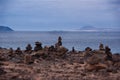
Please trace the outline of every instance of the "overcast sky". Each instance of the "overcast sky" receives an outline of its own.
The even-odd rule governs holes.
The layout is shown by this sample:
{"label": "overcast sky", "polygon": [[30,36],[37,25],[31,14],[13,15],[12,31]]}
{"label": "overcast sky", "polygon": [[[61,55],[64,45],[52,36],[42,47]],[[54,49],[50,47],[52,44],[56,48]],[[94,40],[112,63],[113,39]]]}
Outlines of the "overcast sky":
{"label": "overcast sky", "polygon": [[0,25],[12,27],[14,30],[23,31],[21,30],[27,31],[25,30],[34,31],[40,31],[57,30],[74,30],[79,29],[84,26],[92,26],[100,28],[119,28],[120,26],[120,4],[120,0],[0,0]]}

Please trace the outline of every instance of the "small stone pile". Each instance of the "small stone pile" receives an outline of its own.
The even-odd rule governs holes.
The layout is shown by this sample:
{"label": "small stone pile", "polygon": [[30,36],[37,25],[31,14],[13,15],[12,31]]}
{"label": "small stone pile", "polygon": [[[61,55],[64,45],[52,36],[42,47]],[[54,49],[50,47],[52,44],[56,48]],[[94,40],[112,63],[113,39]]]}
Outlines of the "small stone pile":
{"label": "small stone pile", "polygon": [[58,41],[55,45],[56,48],[60,46],[62,46],[62,39],[60,35],[58,38]]}
{"label": "small stone pile", "polygon": [[36,43],[35,41],[35,46],[34,51],[37,51],[42,50],[42,43],[37,41]]}
{"label": "small stone pile", "polygon": [[100,42],[99,49],[100,50],[102,51],[103,50],[104,52],[105,48],[104,50],[104,45],[101,43]]}
{"label": "small stone pile", "polygon": [[25,53],[26,52],[31,53],[32,52],[32,48],[31,44],[28,44],[26,47]]}
{"label": "small stone pile", "polygon": [[112,67],[113,66],[113,62],[111,50],[107,45],[104,50],[104,45],[101,43],[99,47],[99,50],[90,51],[92,50],[90,48],[86,48],[85,50],[86,52],[85,59],[86,57],[85,62],[85,69],[89,71],[97,70],[95,71],[97,71],[101,69],[106,69],[106,70]]}
{"label": "small stone pile", "polygon": [[105,48],[105,52],[107,56],[107,58],[106,56],[107,60],[111,60],[112,62],[112,55],[111,50],[107,45]]}
{"label": "small stone pile", "polygon": [[19,46],[15,51],[15,54],[21,55],[22,53],[22,52]]}

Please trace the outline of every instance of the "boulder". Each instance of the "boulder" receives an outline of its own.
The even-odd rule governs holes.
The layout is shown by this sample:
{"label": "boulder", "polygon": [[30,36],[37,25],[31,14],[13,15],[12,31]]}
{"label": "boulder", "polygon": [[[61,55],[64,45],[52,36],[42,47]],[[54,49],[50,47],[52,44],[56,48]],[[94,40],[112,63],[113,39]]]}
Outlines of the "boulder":
{"label": "boulder", "polygon": [[91,64],[92,65],[105,62],[105,55],[101,54],[95,54],[91,56],[86,59],[87,64]]}
{"label": "boulder", "polygon": [[106,59],[106,55],[104,54],[94,54],[91,56],[87,57],[87,58],[84,63],[85,63],[85,70],[91,71],[96,70],[97,71],[101,69],[105,69],[109,66],[104,62],[106,62],[105,57]]}
{"label": "boulder", "polygon": [[87,59],[87,63],[93,65],[98,64],[100,62],[100,58],[97,57],[97,56],[93,56]]}
{"label": "boulder", "polygon": [[57,53],[56,54],[60,56],[60,55],[64,55],[68,50],[68,49],[62,46],[61,46],[57,48]]}
{"label": "boulder", "polygon": [[27,54],[24,56],[24,63],[28,64],[32,62],[31,55]]}
{"label": "boulder", "polygon": [[55,49],[53,45],[51,45],[48,49],[48,51],[55,51]]}
{"label": "boulder", "polygon": [[98,71],[101,69],[106,69],[108,66],[107,65],[102,63],[99,63],[97,64],[92,65],[90,64],[85,65],[85,70],[90,71],[95,71],[93,70]]}
{"label": "boulder", "polygon": [[86,47],[85,50],[87,52],[92,51],[92,48],[88,47]]}

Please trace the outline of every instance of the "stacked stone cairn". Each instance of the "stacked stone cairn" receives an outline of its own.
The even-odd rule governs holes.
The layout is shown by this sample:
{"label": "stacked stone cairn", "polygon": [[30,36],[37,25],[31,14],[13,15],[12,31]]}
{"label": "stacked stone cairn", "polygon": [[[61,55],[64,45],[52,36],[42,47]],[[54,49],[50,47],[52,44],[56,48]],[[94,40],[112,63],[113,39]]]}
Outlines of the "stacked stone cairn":
{"label": "stacked stone cairn", "polygon": [[112,61],[112,55],[111,50],[107,45],[105,48],[105,52],[107,56],[106,59]]}
{"label": "stacked stone cairn", "polygon": [[62,39],[60,35],[58,38],[58,41],[55,45],[56,49],[57,48],[60,46],[62,46]]}
{"label": "stacked stone cairn", "polygon": [[9,56],[13,56],[14,51],[13,48],[10,48],[9,51]]}
{"label": "stacked stone cairn", "polygon": [[62,37],[60,36],[58,37],[58,41],[55,45],[55,48],[57,52],[56,55],[59,56],[63,56],[68,50],[68,49],[62,46]]}
{"label": "stacked stone cairn", "polygon": [[91,56],[92,48],[88,47],[85,48],[84,57],[86,58],[90,56]]}
{"label": "stacked stone cairn", "polygon": [[72,47],[72,51],[74,54],[75,50],[75,49],[76,48]]}
{"label": "stacked stone cairn", "polygon": [[34,52],[35,51],[43,50],[42,49],[42,43],[37,41],[38,42],[35,42]]}
{"label": "stacked stone cairn", "polygon": [[31,44],[28,44],[26,47],[25,53],[31,54],[32,52],[32,48]]}
{"label": "stacked stone cairn", "polygon": [[22,52],[19,46],[15,51],[15,54],[21,55],[22,53]]}
{"label": "stacked stone cairn", "polygon": [[101,69],[106,69],[106,70],[112,67],[113,63],[112,55],[111,50],[107,45],[104,49],[104,45],[101,43],[100,42],[99,49],[99,50],[90,51],[92,50],[88,47],[85,49],[86,54],[85,57],[86,58],[85,61],[85,70],[91,71],[96,70],[97,71]]}
{"label": "stacked stone cairn", "polygon": [[99,49],[99,50],[104,51],[105,49],[104,50],[104,45],[101,43],[100,42]]}
{"label": "stacked stone cairn", "polygon": [[[101,43],[100,42],[99,49],[97,50],[92,50],[92,48],[88,47],[86,47],[84,51],[78,52],[76,51],[74,47],[72,47],[72,51],[70,52],[68,52],[68,49],[63,46],[62,45],[62,38],[60,35],[57,40],[57,43],[54,45],[49,46],[51,47],[47,46],[44,46],[46,47],[42,48],[42,43],[37,41],[36,43],[35,41],[35,46],[33,51],[32,48],[31,44],[29,44],[26,46],[26,50],[24,51],[22,51],[19,46],[15,51],[11,48],[9,49],[9,53],[11,54],[9,54],[11,61],[13,58],[14,62],[16,60],[21,60],[18,62],[24,62],[25,64],[29,64],[33,62],[37,59],[38,60],[46,59],[46,61],[49,57],[49,60],[56,59],[54,58],[59,59],[59,58],[63,59],[64,56],[67,56],[68,57],[67,60],[70,60],[75,58],[77,58],[75,57],[80,58],[76,56],[81,56],[80,60],[83,60],[83,62],[85,65],[85,70],[91,71],[94,70],[105,69],[109,67],[109,65],[105,63],[111,62],[109,61],[113,62],[113,57],[111,51],[111,49],[107,46],[103,47],[105,46]],[[115,65],[119,67],[119,62],[120,60],[115,60],[115,58],[114,58],[114,62],[117,62],[117,64],[114,63],[114,65]],[[69,54],[73,54],[72,58],[71,56],[69,57]],[[81,55],[78,54],[82,54],[82,57]],[[114,56],[115,57],[118,57],[116,56],[118,55]],[[71,60],[74,61],[76,60]],[[112,66],[112,63],[110,63],[111,64]],[[76,59],[78,60],[80,59]],[[24,55],[23,53],[24,52]]]}

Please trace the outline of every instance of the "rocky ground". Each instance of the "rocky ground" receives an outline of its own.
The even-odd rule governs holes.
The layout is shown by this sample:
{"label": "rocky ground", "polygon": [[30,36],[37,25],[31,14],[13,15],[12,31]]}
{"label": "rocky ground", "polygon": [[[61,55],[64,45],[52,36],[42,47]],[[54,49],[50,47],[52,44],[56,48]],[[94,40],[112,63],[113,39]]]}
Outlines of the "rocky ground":
{"label": "rocky ground", "polygon": [[36,45],[34,49],[33,50],[30,44],[27,45],[26,50],[22,50],[19,48],[16,49],[18,50],[13,50],[11,47],[10,49],[0,48],[0,80],[120,80],[120,54],[113,54],[111,53],[111,49],[107,46],[104,48],[103,44],[100,44],[99,49],[100,50],[93,50],[89,47],[88,47],[83,51],[76,51],[74,48],[74,46],[70,52],[67,48],[66,48],[62,46],[61,40],[59,37],[58,41],[59,45],[57,43],[55,46],[51,46],[49,47],[45,46],[44,48],[42,47],[40,42],[36,42],[35,45]]}
{"label": "rocky ground", "polygon": [[37,64],[33,64],[29,65],[19,63],[17,64],[10,62],[4,62],[2,67],[4,70],[6,72],[0,75],[0,80],[120,80],[120,71],[114,72],[110,71],[106,71],[105,69],[98,71],[92,71],[88,72],[84,70],[84,66],[83,64],[75,63],[71,64],[68,62],[62,61],[54,63],[50,61],[43,61]]}
{"label": "rocky ground", "polygon": [[[81,54],[85,52],[73,53],[75,52],[68,52],[70,53],[65,56],[67,57],[64,57],[60,58],[56,56],[57,58],[54,57],[54,59],[50,58],[51,59],[47,58],[44,59],[40,57],[34,59],[34,62],[26,63],[24,60],[26,59],[23,59],[23,62],[19,57],[15,59],[11,59],[8,54],[8,57],[7,54],[9,53],[6,53],[10,51],[8,50],[0,50],[2,55],[0,63],[0,80],[109,80],[120,80],[120,63],[119,58],[120,60],[120,56],[119,54],[113,55],[113,56],[116,61],[113,65],[113,62],[111,61],[106,61],[102,62],[96,60],[99,58],[95,57],[92,59],[91,59],[92,57],[87,58],[89,59],[87,63],[87,60],[83,59],[83,54]],[[97,55],[99,54],[100,56],[99,52]]]}

